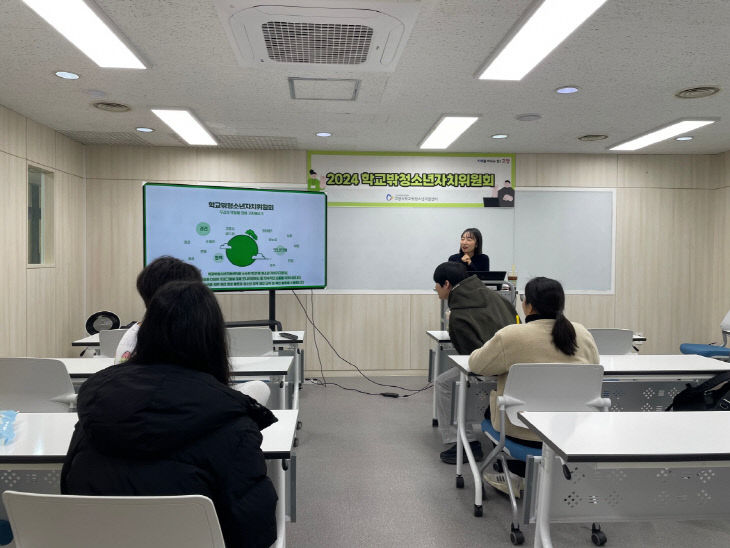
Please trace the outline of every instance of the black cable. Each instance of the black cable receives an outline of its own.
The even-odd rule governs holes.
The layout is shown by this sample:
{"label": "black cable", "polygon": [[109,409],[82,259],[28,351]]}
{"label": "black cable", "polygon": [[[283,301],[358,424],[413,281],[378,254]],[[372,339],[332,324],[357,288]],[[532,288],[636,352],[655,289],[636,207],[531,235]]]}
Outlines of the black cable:
{"label": "black cable", "polygon": [[[316,325],[314,321],[314,299],[313,290],[310,294],[312,311],[310,316],[305,305],[302,304],[301,300],[294,290],[291,290],[303,311],[307,320],[314,330],[313,339],[319,363],[323,382],[318,384],[325,387],[330,384],[337,386],[342,389],[354,391],[369,395],[377,395],[389,397],[409,397],[431,388],[433,386],[430,382],[424,387],[417,389],[382,383],[374,380],[366,375],[358,366],[341,356],[329,340]],[[378,393],[372,393],[342,386],[337,383],[331,381],[327,381],[324,375],[322,362],[317,342],[317,332],[321,336],[339,359],[354,368],[363,378],[376,385],[388,388],[395,388],[401,390],[412,392],[411,394]]]}

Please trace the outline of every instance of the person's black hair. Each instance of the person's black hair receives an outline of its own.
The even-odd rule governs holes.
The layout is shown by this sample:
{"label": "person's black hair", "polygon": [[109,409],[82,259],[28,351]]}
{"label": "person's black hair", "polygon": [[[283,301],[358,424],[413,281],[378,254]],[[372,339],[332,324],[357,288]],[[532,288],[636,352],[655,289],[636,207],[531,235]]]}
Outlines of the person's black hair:
{"label": "person's black hair", "polygon": [[[482,235],[479,229],[475,228],[466,228],[462,233],[461,237],[468,233],[472,235],[476,241],[474,255],[482,255],[482,246],[483,240]],[[458,255],[462,255],[461,246],[459,247]]]}
{"label": "person's black hair", "polygon": [[537,277],[530,280],[525,287],[525,302],[533,307],[536,313],[548,317],[554,317],[555,321],[552,331],[553,344],[562,352],[567,355],[574,355],[577,350],[576,332],[572,324],[564,315],[565,297],[562,285],[556,280],[544,277]]}
{"label": "person's black hair", "polygon": [[136,286],[139,293],[147,307],[155,292],[166,283],[173,281],[193,281],[202,282],[202,274],[198,268],[179,259],[169,256],[162,256],[155,259],[143,269],[137,277]]}
{"label": "person's black hair", "polygon": [[460,262],[449,261],[440,264],[436,268],[433,275],[434,282],[442,286],[444,285],[446,281],[449,281],[452,287],[464,280],[468,275],[467,270],[464,264]]}
{"label": "person's black hair", "polygon": [[228,347],[224,319],[217,301],[212,291],[201,282],[187,281],[173,281],[162,286],[152,297],[139,330],[135,349],[130,357],[129,362],[149,365],[170,364],[208,373],[224,384],[228,383],[230,375],[228,356]]}

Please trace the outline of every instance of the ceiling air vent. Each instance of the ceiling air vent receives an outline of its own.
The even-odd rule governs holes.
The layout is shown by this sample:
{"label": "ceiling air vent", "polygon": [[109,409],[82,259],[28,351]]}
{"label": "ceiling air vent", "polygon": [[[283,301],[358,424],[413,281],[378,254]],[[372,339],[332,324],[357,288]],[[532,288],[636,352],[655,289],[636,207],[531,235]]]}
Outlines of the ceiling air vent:
{"label": "ceiling air vent", "polygon": [[710,96],[715,94],[721,90],[717,87],[713,86],[699,86],[701,87],[688,88],[680,91],[675,94],[676,97],[681,98],[686,98],[690,99],[695,98],[702,98]]}
{"label": "ceiling air vent", "polygon": [[394,2],[342,2],[322,1],[313,6],[313,2],[291,1],[284,5],[257,5],[251,0],[216,1],[218,11],[239,62],[243,67],[282,68],[286,69],[308,67],[312,69],[374,71],[393,71],[407,40],[419,9],[419,3],[414,1]]}

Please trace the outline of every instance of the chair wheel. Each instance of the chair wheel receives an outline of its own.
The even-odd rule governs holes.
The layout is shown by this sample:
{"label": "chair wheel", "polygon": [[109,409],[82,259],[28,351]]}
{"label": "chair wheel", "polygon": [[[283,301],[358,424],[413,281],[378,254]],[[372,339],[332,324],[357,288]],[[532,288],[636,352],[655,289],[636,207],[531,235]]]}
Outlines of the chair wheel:
{"label": "chair wheel", "polygon": [[464,480],[463,476],[457,476],[456,479],[456,487],[459,488],[464,488]]}
{"label": "chair wheel", "polygon": [[294,447],[298,447],[299,443],[299,439],[295,437],[293,441],[293,445]]}
{"label": "chair wheel", "polygon": [[510,532],[510,540],[513,545],[521,545],[523,544],[525,539],[523,534],[519,529],[515,529]]}
{"label": "chair wheel", "polygon": [[474,505],[474,516],[477,517],[482,517],[483,515],[483,506],[481,505]]}
{"label": "chair wheel", "polygon": [[303,425],[302,421],[297,421],[296,429],[299,430],[301,429]]}
{"label": "chair wheel", "polygon": [[438,425],[438,419],[434,419],[436,418],[432,419],[432,427],[437,427]]}
{"label": "chair wheel", "polygon": [[607,542],[607,538],[605,534],[602,530],[598,530],[591,533],[591,540],[594,545],[599,546],[603,546]]}

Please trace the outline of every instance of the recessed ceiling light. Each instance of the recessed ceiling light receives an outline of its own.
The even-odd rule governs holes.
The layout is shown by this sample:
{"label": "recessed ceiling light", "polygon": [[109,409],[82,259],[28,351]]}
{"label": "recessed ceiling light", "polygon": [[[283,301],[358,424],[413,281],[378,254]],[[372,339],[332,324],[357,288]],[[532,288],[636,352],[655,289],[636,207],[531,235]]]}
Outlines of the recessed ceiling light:
{"label": "recessed ceiling light", "polygon": [[495,134],[491,136],[491,138],[496,139],[504,139],[508,138],[508,135],[506,134]]}
{"label": "recessed ceiling light", "polygon": [[527,113],[529,114],[524,114],[518,115],[514,118],[519,121],[526,122],[536,121],[542,118],[543,117],[539,114],[533,113]]}
{"label": "recessed ceiling light", "polygon": [[72,72],[62,71],[58,71],[54,73],[56,74],[55,75],[60,78],[70,80],[75,80],[79,79],[80,76],[77,74]]}
{"label": "recessed ceiling light", "polygon": [[562,87],[555,89],[556,93],[561,94],[571,94],[575,93],[579,91],[579,88],[576,86],[564,86],[566,87]]}
{"label": "recessed ceiling light", "polygon": [[626,142],[610,148],[609,150],[624,151],[633,151],[671,138],[704,126],[714,123],[717,120],[682,120]]}
{"label": "recessed ceiling light", "polygon": [[443,149],[447,148],[479,118],[475,116],[443,116],[434,128],[426,137],[419,146],[423,149]]}
{"label": "recessed ceiling light", "polygon": [[98,15],[82,0],[69,0],[61,2],[57,0],[22,0],[33,10],[99,66],[106,68],[122,68],[145,69],[146,67]]}
{"label": "recessed ceiling light", "polygon": [[689,141],[693,140],[693,136],[680,136],[682,137],[678,137],[674,140],[679,141]]}
{"label": "recessed ceiling light", "polygon": [[607,0],[582,0],[578,2],[566,0],[544,0],[529,18],[491,60],[478,79],[501,80],[520,80],[528,73],[601,6]]}
{"label": "recessed ceiling light", "polygon": [[193,115],[188,110],[174,109],[152,109],[152,112],[157,116],[174,131],[179,136],[190,145],[203,145],[216,146],[217,142],[213,137]]}
{"label": "recessed ceiling light", "polygon": [[316,136],[321,137],[328,137],[332,136],[332,133],[328,132],[318,132],[317,131]]}
{"label": "recessed ceiling light", "polygon": [[137,126],[136,131],[146,133],[150,133],[155,131],[154,129],[146,127],[138,127]]}

